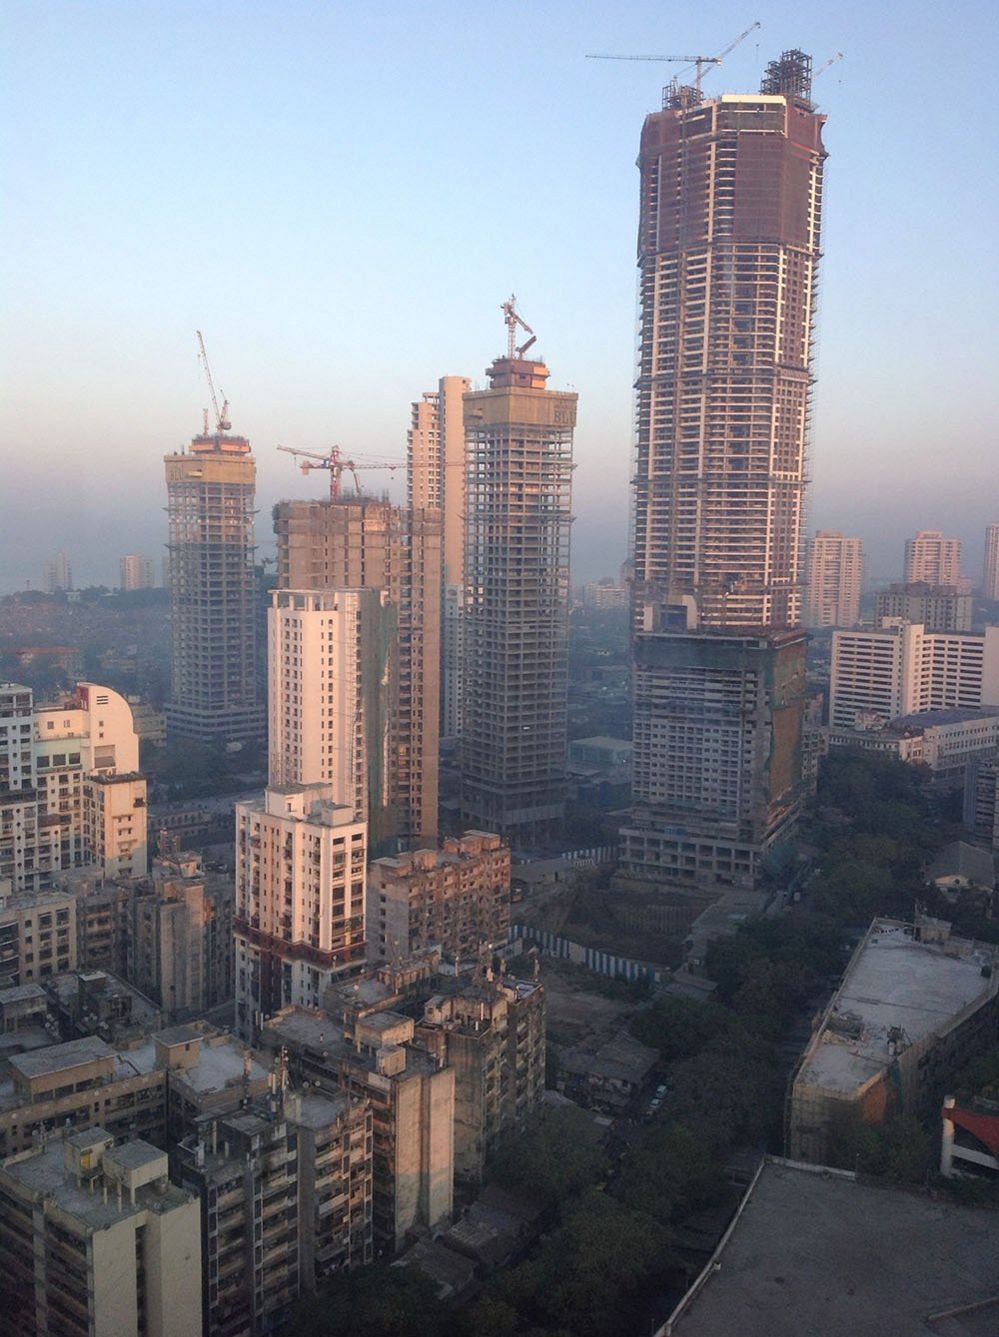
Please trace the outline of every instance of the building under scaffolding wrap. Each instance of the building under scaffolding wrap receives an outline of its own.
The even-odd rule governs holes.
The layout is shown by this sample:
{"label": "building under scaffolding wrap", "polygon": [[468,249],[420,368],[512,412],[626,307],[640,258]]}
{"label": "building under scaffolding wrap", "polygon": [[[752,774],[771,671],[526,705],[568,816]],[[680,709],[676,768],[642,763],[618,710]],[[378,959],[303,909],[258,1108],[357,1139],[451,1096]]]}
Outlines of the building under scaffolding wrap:
{"label": "building under scaffolding wrap", "polygon": [[165,456],[167,495],[172,651],[171,697],[167,707],[168,727],[173,735],[206,741],[220,738],[228,742],[259,740],[264,736],[265,712],[258,695],[256,628],[257,585],[254,564],[253,522],[255,487],[255,465],[247,439],[222,433],[194,438],[189,452]]}
{"label": "building under scaffolding wrap", "polygon": [[[801,647],[791,650],[781,630],[800,621],[803,515],[824,152],[820,136],[824,119],[810,102],[810,57],[790,51],[769,66],[761,93],[703,99],[697,90],[676,89],[644,124],[638,163],[641,175],[639,242],[640,320],[634,510],[635,812],[623,840],[627,872],[673,881],[752,882],[760,854],[793,824],[797,805],[800,707],[769,715],[776,702],[759,685],[797,676]],[[751,641],[755,648],[741,685],[727,678]],[[679,680],[685,683],[682,721],[676,716]],[[719,656],[730,665],[720,677]]]}
{"label": "building under scaffolding wrap", "polygon": [[496,359],[489,370],[490,388],[465,395],[466,452],[465,647],[461,791],[463,820],[522,844],[551,838],[564,814],[565,794],[569,553],[572,451],[577,395],[545,389],[549,371],[542,362],[512,356]]}

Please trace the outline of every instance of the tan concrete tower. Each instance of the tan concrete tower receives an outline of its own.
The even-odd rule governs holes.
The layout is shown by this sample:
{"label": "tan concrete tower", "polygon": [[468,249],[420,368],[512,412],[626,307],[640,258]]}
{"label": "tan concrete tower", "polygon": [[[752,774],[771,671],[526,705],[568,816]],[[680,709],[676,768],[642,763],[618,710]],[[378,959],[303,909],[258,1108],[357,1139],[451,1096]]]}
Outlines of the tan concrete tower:
{"label": "tan concrete tower", "polygon": [[509,332],[508,356],[496,359],[489,370],[490,388],[464,396],[467,452],[466,495],[464,708],[461,759],[461,802],[464,821],[500,833],[515,843],[530,844],[556,837],[564,812],[568,650],[568,612],[572,443],[578,395],[547,389],[548,367],[524,356],[534,339],[515,349],[515,328],[520,322],[512,299],[504,306]]}
{"label": "tan concrete tower", "polygon": [[845,537],[840,531],[818,531],[810,544],[808,558],[804,625],[816,628],[832,627],[849,628],[858,624],[863,573],[863,551],[861,538]]}

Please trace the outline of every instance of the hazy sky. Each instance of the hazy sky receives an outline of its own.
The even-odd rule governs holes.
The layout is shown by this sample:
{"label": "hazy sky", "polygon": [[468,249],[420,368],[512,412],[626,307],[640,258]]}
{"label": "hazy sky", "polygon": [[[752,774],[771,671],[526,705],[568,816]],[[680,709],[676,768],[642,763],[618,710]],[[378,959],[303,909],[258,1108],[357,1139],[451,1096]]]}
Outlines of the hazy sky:
{"label": "hazy sky", "polygon": [[270,541],[269,505],[281,495],[322,495],[325,474],[303,479],[276,444],[403,456],[409,403],[446,372],[477,380],[505,342],[499,304],[513,290],[559,385],[579,390],[573,576],[580,580],[615,571],[624,554],[631,443],[639,131],[671,69],[651,64],[585,61],[585,52],[717,52],[757,17],[763,24],[704,84],[710,92],[755,90],[765,62],[790,45],[812,51],[817,65],[840,49],[847,54],[815,84],[829,151],[810,523],[863,535],[875,575],[898,572],[904,535],[921,526],[964,536],[967,572],[978,579],[983,526],[999,519],[995,321],[995,6],[982,0],[669,5],[651,0],[604,3],[305,3],[301,0],[4,2],[2,308],[4,397],[0,418],[0,590],[39,582],[46,557],[65,547],[81,582],[115,583],[120,552],[161,553],[165,526],[162,457],[198,431],[207,395],[196,358],[195,328],[204,329],[216,378],[231,401],[234,428],[250,436],[259,465],[260,543]]}

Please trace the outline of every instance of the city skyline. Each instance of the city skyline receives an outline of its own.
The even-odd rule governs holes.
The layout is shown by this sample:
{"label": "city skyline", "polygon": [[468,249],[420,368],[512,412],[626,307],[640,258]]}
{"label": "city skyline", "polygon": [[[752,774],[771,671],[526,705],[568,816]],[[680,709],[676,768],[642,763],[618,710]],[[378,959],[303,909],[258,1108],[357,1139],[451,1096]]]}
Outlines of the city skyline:
{"label": "city skyline", "polygon": [[[273,446],[344,447],[403,457],[412,390],[445,374],[470,374],[478,386],[492,349],[480,311],[513,289],[569,387],[586,394],[577,445],[575,583],[615,571],[626,548],[634,321],[632,129],[674,67],[583,61],[586,51],[719,50],[747,24],[733,7],[668,26],[652,4],[632,4],[567,25],[568,7],[556,4],[521,30],[452,5],[434,5],[431,24],[390,5],[372,34],[370,17],[292,4],[278,16],[216,4],[201,18],[153,8],[18,6],[11,27],[33,81],[43,77],[50,93],[39,111],[16,75],[9,81],[8,242],[7,404],[2,425],[12,494],[19,497],[0,555],[7,590],[38,582],[53,547],[72,554],[77,584],[113,583],[113,560],[100,560],[109,480],[120,479],[121,548],[141,550],[162,525],[157,462],[196,431],[205,397],[192,332],[204,325],[217,378],[232,398],[234,427],[255,441],[262,512],[280,497],[320,495],[321,481],[302,484]],[[964,539],[966,574],[980,570],[984,527],[994,521],[988,457],[988,328],[978,236],[991,210],[990,187],[974,175],[974,149],[925,117],[902,115],[941,58],[942,19],[914,13],[905,33],[851,5],[804,16],[772,3],[760,9],[761,28],[709,76],[705,91],[752,90],[765,55],[800,42],[817,60],[847,52],[816,84],[818,105],[832,117],[817,404],[812,446],[813,499],[805,532],[829,526],[863,537],[873,576],[898,576],[900,544],[916,528],[938,528]],[[516,199],[516,215],[473,207],[466,171],[489,142],[490,168]],[[511,83],[540,147],[495,146],[490,129],[508,110]],[[200,92],[219,46],[246,77],[239,95],[209,104]],[[388,232],[389,207],[420,181],[433,160],[434,203]],[[985,5],[964,5],[962,38],[984,54],[991,41]],[[893,151],[874,160],[868,131],[875,106],[891,120]],[[556,161],[564,195],[553,209],[546,181]],[[896,229],[896,201],[905,200],[906,233]],[[983,94],[971,79],[966,94],[974,109]],[[35,462],[48,462],[43,492]]]}

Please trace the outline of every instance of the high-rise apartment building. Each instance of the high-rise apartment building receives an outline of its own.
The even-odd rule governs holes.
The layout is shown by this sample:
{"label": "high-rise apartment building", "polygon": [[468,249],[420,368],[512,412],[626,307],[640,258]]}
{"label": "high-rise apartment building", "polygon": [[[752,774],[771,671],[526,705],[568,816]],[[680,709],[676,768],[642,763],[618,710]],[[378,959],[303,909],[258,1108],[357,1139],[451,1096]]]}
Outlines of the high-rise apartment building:
{"label": "high-rise apartment building", "polygon": [[201,740],[254,741],[264,738],[264,708],[257,691],[257,580],[254,563],[255,464],[248,439],[221,431],[193,438],[189,451],[166,456],[169,568],[172,650],[171,695],[167,710],[168,728],[173,735]]}
{"label": "high-rise apartment building", "polygon": [[512,299],[505,306],[509,335],[507,355],[496,359],[488,370],[490,388],[465,395],[464,412],[467,449],[463,713],[460,798],[463,820],[483,830],[498,832],[513,843],[534,843],[555,836],[565,807],[570,515],[573,430],[576,422],[577,394],[546,389],[549,370],[542,361],[524,358],[529,343],[515,349],[516,316]]}
{"label": "high-rise apartment building", "polygon": [[271,784],[260,799],[236,803],[235,995],[237,1032],[247,1040],[255,1040],[265,1019],[286,1005],[319,1006],[325,989],[338,974],[364,960],[366,829],[353,808],[335,802],[331,784]]}
{"label": "high-rise apartment building", "polygon": [[461,732],[463,647],[466,446],[462,398],[472,387],[469,379],[457,376],[441,377],[437,390],[424,393],[420,400],[413,403],[407,441],[408,503],[412,510],[441,511],[443,525],[440,730],[442,738],[456,738]]}
{"label": "high-rise apartment building", "polygon": [[373,853],[386,853],[396,846],[435,841],[438,827],[438,786],[441,557],[441,513],[435,509],[404,509],[383,500],[361,496],[328,501],[286,501],[274,507],[278,588],[283,591],[351,591],[384,596],[380,623],[371,611],[361,649],[366,719],[368,795],[367,816]]}
{"label": "high-rise apartment building", "polygon": [[46,563],[45,572],[45,587],[47,592],[52,593],[62,591],[68,591],[73,589],[73,580],[71,563],[69,558],[65,552],[61,552]]}
{"label": "high-rise apartment building", "polygon": [[841,627],[848,628],[858,624],[860,613],[860,599],[863,576],[863,552],[861,539],[854,537],[848,538],[838,531],[818,531],[810,544],[807,566],[804,624],[813,628]]}
{"label": "high-rise apartment building", "polygon": [[987,599],[999,602],[999,522],[988,526],[986,530],[983,578],[983,595]]}
{"label": "high-rise apartment building", "polygon": [[804,697],[804,637],[792,628],[800,617],[802,522],[810,409],[811,358],[820,242],[824,120],[810,100],[810,57],[791,50],[769,66],[760,93],[703,98],[698,89],[673,87],[644,125],[640,147],[641,197],[639,234],[640,330],[633,541],[634,751],[634,813],[623,839],[622,872],[646,879],[718,882],[752,882],[760,854],[794,827],[800,787],[800,736]]}
{"label": "high-rise apartment building", "polygon": [[139,554],[134,553],[121,556],[119,560],[120,574],[120,590],[125,591],[131,591],[153,587],[155,583],[153,559]]}
{"label": "high-rise apartment building", "polygon": [[918,531],[916,535],[905,542],[904,580],[906,584],[923,583],[933,586],[949,586],[955,589],[961,585],[961,539],[946,537],[939,531]]}

